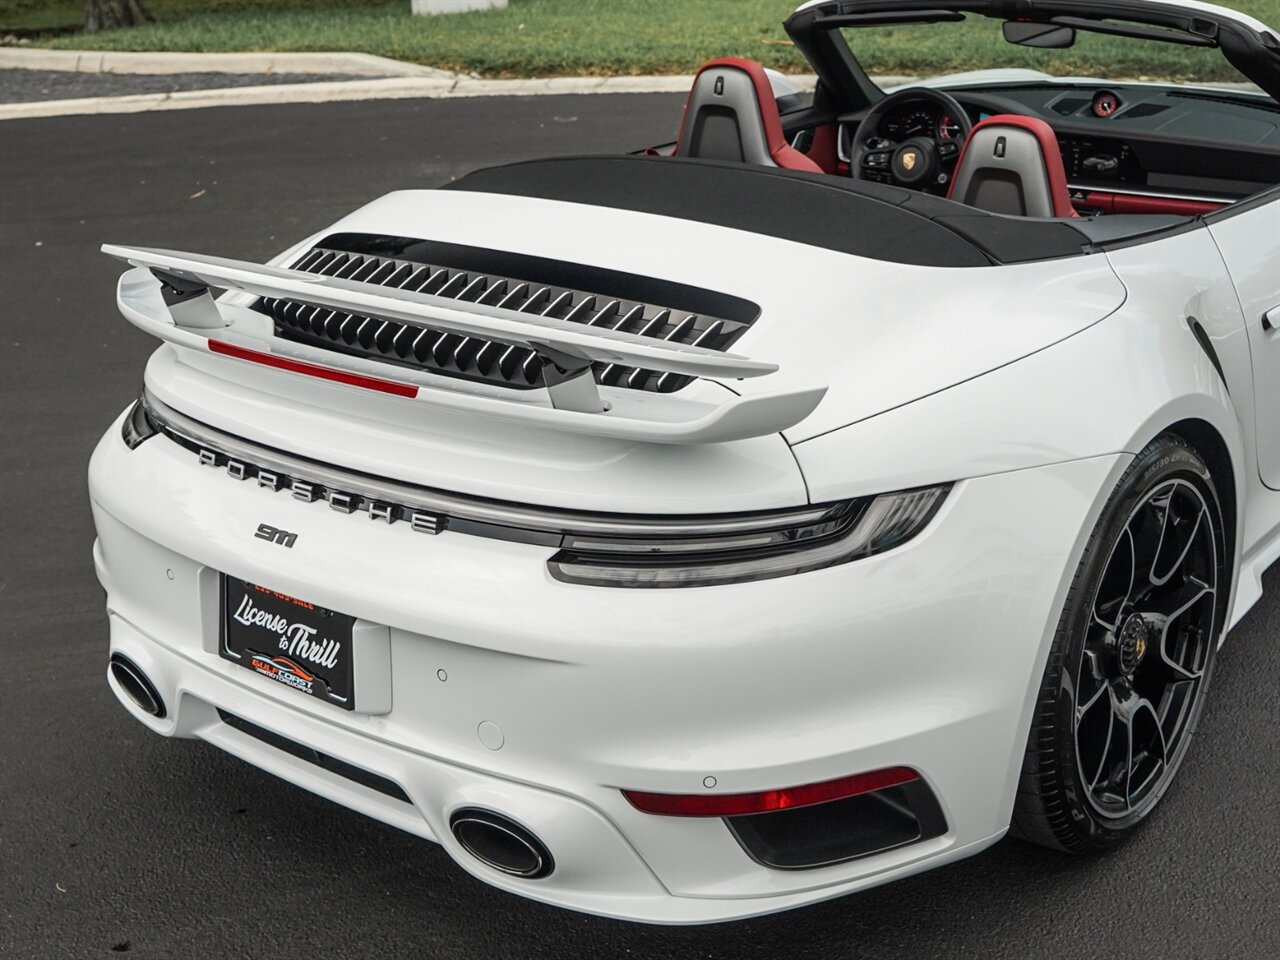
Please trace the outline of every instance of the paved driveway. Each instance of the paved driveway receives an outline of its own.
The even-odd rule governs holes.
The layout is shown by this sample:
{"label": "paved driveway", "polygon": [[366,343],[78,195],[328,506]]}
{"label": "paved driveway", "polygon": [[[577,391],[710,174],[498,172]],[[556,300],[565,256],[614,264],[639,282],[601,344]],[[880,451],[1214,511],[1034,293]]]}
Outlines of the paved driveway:
{"label": "paved driveway", "polygon": [[0,126],[0,433],[3,479],[0,602],[0,957],[304,958],[341,957],[541,958],[982,958],[1265,957],[1280,950],[1280,827],[1280,569],[1270,571],[1268,597],[1231,636],[1192,756],[1160,815],[1135,841],[1104,860],[1072,860],[1009,841],[965,862],[867,893],[771,918],[718,927],[671,929],[636,926],[559,911],[492,890],[465,874],[436,846],[338,808],[198,742],[169,742],[148,733],[115,704],[104,682],[107,626],[90,559],[92,533],[83,478],[89,453],[100,432],[136,393],[151,341],[115,315],[112,292],[120,266],[95,252],[102,240],[179,248],[259,260],[390,188],[436,185],[484,163],[555,153],[614,151],[669,138],[680,111],[679,96],[612,96],[260,107],[7,122]]}

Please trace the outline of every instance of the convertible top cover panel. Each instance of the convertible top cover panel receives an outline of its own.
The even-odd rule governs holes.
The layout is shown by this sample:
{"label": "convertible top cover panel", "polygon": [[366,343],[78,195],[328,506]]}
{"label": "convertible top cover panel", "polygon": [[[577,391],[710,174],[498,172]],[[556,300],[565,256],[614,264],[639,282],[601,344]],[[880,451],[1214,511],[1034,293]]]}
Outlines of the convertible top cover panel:
{"label": "convertible top cover panel", "polygon": [[916,192],[869,182],[715,161],[661,157],[562,157],[513,164],[475,171],[441,189],[515,195],[600,206],[684,219],[752,232],[866,258],[918,266],[977,267],[1080,255],[1090,244],[1089,238],[1068,223],[1000,216]]}

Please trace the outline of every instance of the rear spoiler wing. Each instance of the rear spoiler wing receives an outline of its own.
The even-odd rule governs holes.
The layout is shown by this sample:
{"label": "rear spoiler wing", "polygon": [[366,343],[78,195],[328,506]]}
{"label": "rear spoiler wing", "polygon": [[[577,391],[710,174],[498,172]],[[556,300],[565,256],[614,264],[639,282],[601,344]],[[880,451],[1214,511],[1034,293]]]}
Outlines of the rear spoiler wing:
{"label": "rear spoiler wing", "polygon": [[[825,394],[826,386],[730,398],[720,405],[668,395],[644,395],[644,403],[634,403],[625,390],[614,391],[612,405],[604,400],[592,372],[592,363],[613,363],[703,378],[740,379],[773,374],[777,365],[732,354],[524,313],[256,263],[165,250],[105,244],[101,251],[134,266],[118,282],[118,304],[124,316],[140,329],[170,343],[407,398],[431,406],[580,433],[639,441],[685,444],[723,442],[779,432],[809,416]],[[452,379],[277,338],[268,317],[237,304],[214,301],[211,286],[259,297],[294,300],[368,317],[532,348],[541,359],[550,405],[528,399],[524,391],[509,391],[511,398],[453,386]]]}

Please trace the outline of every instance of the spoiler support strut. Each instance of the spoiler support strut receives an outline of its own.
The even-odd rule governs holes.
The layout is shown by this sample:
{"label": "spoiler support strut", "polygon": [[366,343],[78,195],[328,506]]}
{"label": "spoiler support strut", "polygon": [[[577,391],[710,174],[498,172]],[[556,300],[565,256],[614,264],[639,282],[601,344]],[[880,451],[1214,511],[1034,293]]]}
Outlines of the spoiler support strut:
{"label": "spoiler support strut", "polygon": [[160,282],[161,295],[175,326],[194,329],[215,329],[229,325],[218,309],[210,290],[209,285],[197,280],[192,280],[161,270],[152,270],[153,274]]}
{"label": "spoiler support strut", "polygon": [[589,358],[552,347],[548,345],[531,341],[542,363],[543,379],[554,408],[590,413],[604,412],[607,408],[600,396],[597,383],[592,372],[592,362]]}

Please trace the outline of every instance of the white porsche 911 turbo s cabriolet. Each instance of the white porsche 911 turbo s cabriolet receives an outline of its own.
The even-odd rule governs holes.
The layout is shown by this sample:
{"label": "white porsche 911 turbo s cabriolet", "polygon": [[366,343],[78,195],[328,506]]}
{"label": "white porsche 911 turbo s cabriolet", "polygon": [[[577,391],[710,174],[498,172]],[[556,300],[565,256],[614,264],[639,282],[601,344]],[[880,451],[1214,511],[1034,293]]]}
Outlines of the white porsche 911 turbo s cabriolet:
{"label": "white porsche 911 turbo s cabriolet", "polygon": [[[1188,0],[815,0],[792,14],[785,28],[819,78],[812,98],[776,97],[765,72],[750,60],[712,60],[693,80],[676,142],[637,155],[540,160],[476,172],[440,189],[393,192],[293,246],[268,265],[138,247],[103,248],[128,264],[117,295],[126,319],[163,341],[148,363],[141,397],[102,438],[90,465],[97,573],[108,594],[111,690],[155,733],[200,738],[309,790],[442,845],[463,868],[502,889],[572,909],[648,922],[689,923],[745,917],[835,897],[973,854],[1007,834],[1080,853],[1112,847],[1149,819],[1187,756],[1221,641],[1261,594],[1261,574],[1280,552],[1280,37],[1250,16]],[[881,92],[855,59],[862,38],[886,28],[932,34],[985,27],[1011,67]],[[1051,76],[1026,64],[1094,43],[1184,50],[1214,64],[1213,83],[1177,84]]]}

